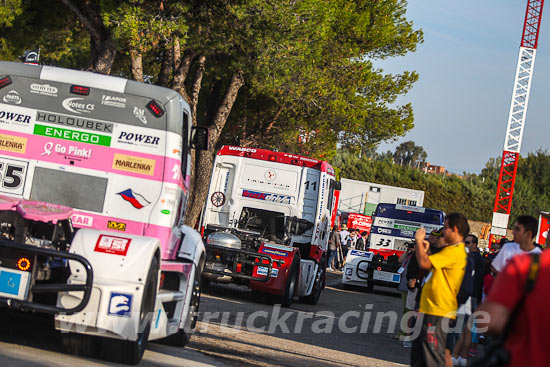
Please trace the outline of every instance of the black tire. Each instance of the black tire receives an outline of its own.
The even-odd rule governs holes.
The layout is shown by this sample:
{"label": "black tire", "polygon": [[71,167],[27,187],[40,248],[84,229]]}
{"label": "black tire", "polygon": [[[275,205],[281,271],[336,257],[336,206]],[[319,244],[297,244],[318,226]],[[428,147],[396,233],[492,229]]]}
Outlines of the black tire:
{"label": "black tire", "polygon": [[62,344],[67,353],[74,354],[79,356],[88,357],[96,357],[98,353],[98,341],[97,337],[89,335],[73,333],[62,333]]}
{"label": "black tire", "polygon": [[326,281],[325,274],[326,276],[325,265],[326,259],[323,257],[320,262],[317,272],[315,276],[315,279],[312,291],[310,295],[301,298],[302,302],[312,305],[316,305],[318,302],[323,289],[324,289]]}
{"label": "black tire", "polygon": [[299,256],[294,256],[293,260],[288,272],[287,280],[285,285],[285,289],[283,295],[279,296],[278,302],[284,307],[290,307],[293,301],[294,296],[299,279],[299,268],[300,260]]}
{"label": "black tire", "polygon": [[137,365],[141,360],[145,351],[151,328],[153,313],[157,295],[159,263],[158,259],[154,257],[151,263],[144,288],[143,297],[140,310],[139,328],[143,328],[143,330],[138,330],[138,336],[136,341],[123,340],[111,338],[101,338],[101,357],[107,360],[130,365]]}
{"label": "black tire", "polygon": [[195,329],[198,318],[198,312],[200,304],[201,288],[201,284],[204,280],[201,281],[201,275],[197,268],[194,274],[194,278],[192,292],[188,317],[188,321],[184,329],[179,329],[177,333],[171,335],[164,339],[165,344],[178,347],[185,347],[188,343]]}

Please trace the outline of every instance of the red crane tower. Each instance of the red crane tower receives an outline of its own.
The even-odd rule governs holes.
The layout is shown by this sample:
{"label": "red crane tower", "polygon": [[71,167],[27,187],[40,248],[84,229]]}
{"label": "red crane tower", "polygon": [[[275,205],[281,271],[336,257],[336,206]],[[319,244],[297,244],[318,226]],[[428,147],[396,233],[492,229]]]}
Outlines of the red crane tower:
{"label": "red crane tower", "polygon": [[505,236],[510,214],[517,168],[522,139],[534,65],[544,0],[528,0],[517,66],[505,140],[497,192],[494,206],[490,241],[494,235]]}

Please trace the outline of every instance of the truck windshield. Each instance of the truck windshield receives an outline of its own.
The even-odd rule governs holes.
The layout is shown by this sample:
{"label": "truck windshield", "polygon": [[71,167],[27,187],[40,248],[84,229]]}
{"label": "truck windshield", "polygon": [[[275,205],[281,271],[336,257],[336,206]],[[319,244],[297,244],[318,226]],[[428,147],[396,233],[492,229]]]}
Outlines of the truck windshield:
{"label": "truck windshield", "polygon": [[238,224],[238,228],[254,231],[261,233],[263,237],[272,240],[284,240],[284,213],[256,208],[244,207],[241,213]]}

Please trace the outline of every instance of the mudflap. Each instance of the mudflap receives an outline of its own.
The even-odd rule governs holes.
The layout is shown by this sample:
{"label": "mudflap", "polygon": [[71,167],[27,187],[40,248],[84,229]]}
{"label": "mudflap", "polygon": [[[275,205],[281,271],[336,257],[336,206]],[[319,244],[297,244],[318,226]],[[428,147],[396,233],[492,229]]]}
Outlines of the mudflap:
{"label": "mudflap", "polygon": [[[276,295],[283,295],[292,262],[297,253],[299,257],[299,252],[298,248],[275,244],[265,243],[260,246],[259,251],[260,254],[271,256],[274,261],[269,280],[265,282],[253,280],[249,282],[249,288],[256,291]],[[263,278],[269,273],[268,268],[260,265],[258,261],[258,265],[254,267],[253,274],[254,277]]]}

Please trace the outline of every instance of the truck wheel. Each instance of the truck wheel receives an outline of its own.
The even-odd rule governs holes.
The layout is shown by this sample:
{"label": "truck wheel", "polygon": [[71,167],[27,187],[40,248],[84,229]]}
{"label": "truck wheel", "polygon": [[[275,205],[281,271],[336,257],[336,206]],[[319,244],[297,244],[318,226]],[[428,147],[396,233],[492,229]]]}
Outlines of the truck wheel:
{"label": "truck wheel", "polygon": [[108,338],[102,338],[101,353],[102,357],[108,360],[115,362],[132,365],[138,364],[141,360],[145,351],[150,332],[157,292],[158,284],[159,261],[155,256],[151,263],[144,289],[140,312],[137,341],[133,341]]}
{"label": "truck wheel", "polygon": [[301,298],[302,302],[312,305],[316,305],[320,297],[321,293],[325,286],[325,258],[323,257],[319,263],[319,267],[317,271],[312,291],[310,295]]}
{"label": "truck wheel", "polygon": [[97,357],[97,337],[89,335],[73,333],[62,333],[62,344],[67,353],[74,354],[79,356],[88,357]]}
{"label": "truck wheel", "polygon": [[[198,317],[198,313],[200,302],[201,290],[201,275],[199,271],[195,269],[191,298],[190,303],[189,314],[187,315],[188,319],[185,324],[186,325],[184,329],[179,329],[178,332],[165,338],[165,344],[178,347],[185,347],[188,343],[194,330],[195,330]],[[204,282],[203,278],[202,282]]]}
{"label": "truck wheel", "polygon": [[289,270],[284,292],[280,297],[279,301],[283,307],[289,307],[292,303],[299,277],[299,268],[300,260],[298,256],[295,256],[293,260]]}

